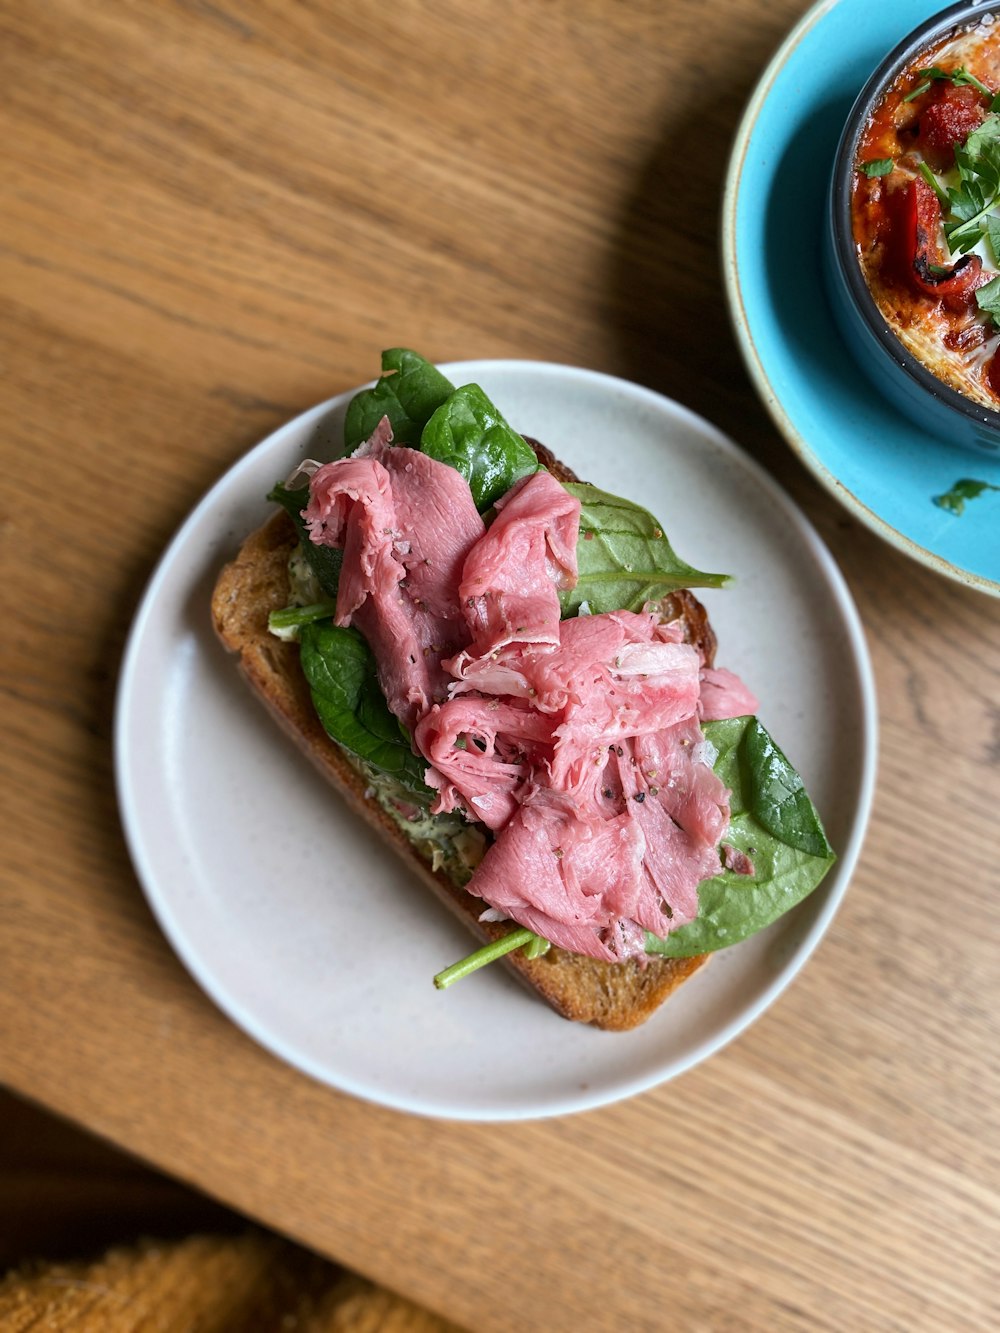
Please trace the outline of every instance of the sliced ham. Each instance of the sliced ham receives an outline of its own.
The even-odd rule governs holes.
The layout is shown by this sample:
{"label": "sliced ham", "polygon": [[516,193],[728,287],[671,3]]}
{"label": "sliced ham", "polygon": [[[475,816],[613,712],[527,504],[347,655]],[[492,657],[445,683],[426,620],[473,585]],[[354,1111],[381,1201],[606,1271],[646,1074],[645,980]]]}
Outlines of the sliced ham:
{"label": "sliced ham", "polygon": [[375,455],[390,475],[398,529],[409,535],[409,548],[399,555],[406,572],[406,589],[412,602],[433,614],[456,621],[461,619],[457,592],[467,556],[482,539],[486,527],[475,507],[468,485],[459,472],[411,448],[382,448]]}
{"label": "sliced ham", "polygon": [[473,640],[470,653],[483,658],[510,643],[556,646],[559,642],[560,612],[557,589],[574,586],[577,576],[576,550],[580,505],[549,472],[541,471],[521,480],[496,504],[497,514],[483,539],[473,548],[466,560],[459,591]]}
{"label": "sliced ham", "polygon": [[728,843],[723,843],[720,849],[723,864],[726,869],[740,875],[751,876],[755,875],[755,868],[753,862],[743,851]]}
{"label": "sliced ham", "polygon": [[704,721],[722,720],[756,714],[759,704],[758,700],[735,674],[724,668],[703,668],[701,675],[701,688],[699,714]]}
{"label": "sliced ham", "polygon": [[570,951],[610,961],[618,957],[612,946],[614,922],[631,918],[641,882],[645,844],[641,828],[624,814],[608,819],[582,817],[572,804],[545,789],[538,789],[528,796],[479,865],[468,888],[495,908],[555,944]]}
{"label": "sliced ham", "polygon": [[[579,664],[567,684],[568,701],[556,734],[555,753],[551,773],[552,785],[574,787],[580,782],[580,764],[595,763],[601,750],[630,737],[660,731],[691,715],[697,707],[699,692],[699,661],[696,651],[688,645],[654,638],[651,642],[624,642],[611,659]],[[603,617],[588,617],[586,624]]]}
{"label": "sliced ham", "polygon": [[458,583],[466,556],[485,531],[465,480],[453,469],[414,450],[388,447],[389,425],[384,419],[375,435],[355,455],[321,466],[310,478],[310,500],[303,514],[313,543],[341,548],[344,556],[337,596],[336,624],[357,626],[373,650],[383,691],[393,712],[411,730],[435,699],[444,699],[448,680],[441,662],[455,653],[468,636],[459,611]]}
{"label": "sliced ham", "polygon": [[644,866],[648,878],[636,921],[660,937],[694,919],[698,910],[697,884],[719,873],[721,865],[717,846],[729,823],[728,790],[713,771],[701,746],[701,731],[695,716],[691,716],[669,728],[633,738],[617,759],[625,807],[642,828],[648,848]]}
{"label": "sliced ham", "polygon": [[645,787],[651,798],[655,797],[674,821],[701,846],[716,848],[729,823],[728,791],[714,772],[702,741],[701,729],[695,716],[690,716],[670,729],[634,738],[632,750],[637,778]]}
{"label": "sliced ham", "polygon": [[433,809],[436,814],[463,807],[471,817],[496,830],[507,824],[519,804],[518,789],[524,786],[543,749],[550,747],[552,738],[551,721],[536,712],[504,701],[465,697],[432,707],[417,725],[414,735],[415,744],[431,765],[426,781],[440,793]]}

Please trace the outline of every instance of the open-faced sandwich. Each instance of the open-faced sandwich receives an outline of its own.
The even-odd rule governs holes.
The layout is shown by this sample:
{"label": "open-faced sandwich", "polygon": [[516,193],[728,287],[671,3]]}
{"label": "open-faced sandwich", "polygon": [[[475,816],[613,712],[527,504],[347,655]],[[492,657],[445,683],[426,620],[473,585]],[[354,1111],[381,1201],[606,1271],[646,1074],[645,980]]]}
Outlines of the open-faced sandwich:
{"label": "open-faced sandwich", "polygon": [[605,1028],[626,1030],[642,1021],[716,949],[735,944],[768,924],[816,887],[834,856],[800,778],[755,716],[756,700],[736,676],[714,664],[715,638],[692,587],[720,587],[727,577],[695,570],[678,559],[656,519],[640,506],[581,482],[543,447],[516,433],[476,384],[455,388],[431,363],[403,348],[383,354],[383,376],[348,407],[343,457],[304,464],[270,494],[279,509],[220,573],[212,603],[216,630],[254,690],[362,818],[370,822],[486,944],[434,979],[442,987],[500,956],[562,1015]]}

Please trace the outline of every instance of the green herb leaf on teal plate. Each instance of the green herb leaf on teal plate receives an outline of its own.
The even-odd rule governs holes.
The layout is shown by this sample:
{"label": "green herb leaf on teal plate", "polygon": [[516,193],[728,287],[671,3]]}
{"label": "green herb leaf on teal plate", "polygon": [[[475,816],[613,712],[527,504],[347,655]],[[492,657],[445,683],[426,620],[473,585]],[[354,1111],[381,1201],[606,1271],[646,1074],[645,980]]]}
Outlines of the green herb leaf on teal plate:
{"label": "green herb leaf on teal plate", "polygon": [[949,491],[941,495],[933,497],[933,503],[959,517],[963,514],[966,503],[979,497],[987,491],[1000,491],[1000,485],[996,485],[979,480],[966,478],[958,480]]}

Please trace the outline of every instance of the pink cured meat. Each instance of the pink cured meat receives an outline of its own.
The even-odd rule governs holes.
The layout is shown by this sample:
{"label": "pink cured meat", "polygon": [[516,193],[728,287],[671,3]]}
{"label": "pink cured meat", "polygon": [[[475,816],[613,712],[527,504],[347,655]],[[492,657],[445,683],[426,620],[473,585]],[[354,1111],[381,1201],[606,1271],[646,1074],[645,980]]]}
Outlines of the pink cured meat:
{"label": "pink cured meat", "polygon": [[626,810],[641,826],[646,839],[645,884],[635,921],[660,937],[694,919],[698,910],[697,884],[722,870],[717,846],[729,823],[729,793],[708,762],[698,721],[693,715],[669,729],[634,738],[617,760]]}
{"label": "pink cured meat", "polygon": [[697,718],[692,716],[672,728],[636,738],[632,743],[633,769],[641,789],[657,799],[674,821],[700,845],[716,848],[729,823],[728,791],[713,770]]}
{"label": "pink cured meat", "polygon": [[518,793],[538,759],[538,748],[551,744],[551,721],[535,711],[506,702],[464,697],[431,708],[417,726],[414,737],[418,749],[433,766],[427,773],[428,783],[440,792],[434,807],[436,814],[462,807],[474,818],[495,830],[505,826],[518,808]]}
{"label": "pink cured meat", "polygon": [[760,702],[735,674],[724,668],[703,668],[701,675],[701,690],[699,714],[704,721],[722,720],[756,714]]}
{"label": "pink cured meat", "polygon": [[611,657],[594,661],[578,654],[578,641],[594,634],[589,622],[604,620],[605,616],[585,618],[582,630],[569,629],[575,622],[567,622],[563,654],[568,659],[565,683],[567,703],[557,730],[551,779],[554,786],[577,787],[581,765],[593,765],[601,749],[633,736],[660,731],[693,714],[699,698],[699,658],[692,646],[675,641],[672,633],[662,636],[650,617],[611,613],[609,618],[620,630],[619,644]]}
{"label": "pink cured meat", "polygon": [[[531,709],[551,716],[551,750],[543,754],[547,786],[571,792],[580,800],[594,784],[596,770],[607,758],[607,746],[630,736],[661,730],[695,713],[699,696],[699,658],[694,648],[680,642],[677,626],[659,624],[652,615],[621,612],[567,620],[561,624],[559,644],[538,651],[513,646],[463,664],[464,677],[457,687],[459,698],[472,687],[481,695],[516,697],[530,703]],[[489,769],[482,770],[481,781],[489,783]],[[421,745],[422,752],[434,763],[439,762]],[[477,794],[484,799],[488,794],[486,788]]]}
{"label": "pink cured meat", "polygon": [[612,920],[632,918],[646,844],[640,827],[624,815],[608,819],[581,816],[570,803],[545,790],[538,790],[519,807],[499,839],[491,846],[468,887],[492,906],[553,943],[573,952],[612,961],[618,956],[606,940]]}
{"label": "pink cured meat", "polygon": [[483,658],[511,643],[556,646],[560,639],[559,587],[573,587],[577,578],[576,545],[581,504],[549,473],[541,470],[517,483],[497,504],[497,513],[484,538],[475,545],[466,560],[459,591],[464,611],[473,637],[470,654]]}
{"label": "pink cured meat", "polygon": [[416,450],[403,447],[383,448],[375,455],[390,474],[398,529],[408,535],[410,549],[400,556],[406,572],[406,590],[413,603],[433,614],[453,621],[461,621],[458,588],[468,554],[482,540],[486,527],[477,511],[467,484],[458,471]]}
{"label": "pink cured meat", "polygon": [[699,883],[721,871],[718,844],[729,822],[728,792],[707,762],[697,718],[692,716],[670,728],[612,747],[605,767],[594,769],[588,792],[570,794],[542,786],[531,787],[466,888],[498,910],[564,948],[603,960],[644,957],[644,930],[663,937],[697,916]]}
{"label": "pink cured meat", "polygon": [[458,580],[468,552],[482,536],[485,529],[464,479],[453,469],[413,450],[387,447],[385,421],[371,441],[353,456],[319,467],[310,480],[310,500],[303,514],[312,542],[342,548],[344,557],[338,591],[336,621],[339,625],[355,624],[369,643],[377,661],[380,681],[391,710],[411,729],[435,699],[444,699],[448,680],[441,663],[463,644],[467,634],[459,613]]}
{"label": "pink cured meat", "polygon": [[[492,850],[467,887],[493,907],[562,946],[600,959],[644,957],[644,930],[662,936],[694,919],[698,909],[698,884],[722,869],[717,848],[729,820],[728,792],[709,764],[697,716],[700,693],[700,659],[694,649],[679,641],[679,629],[648,614],[614,613],[562,622],[560,646],[548,652],[520,652],[519,669],[531,698],[531,712],[551,726],[551,744],[537,736],[534,750],[522,746],[522,766],[503,794],[512,812]],[[467,806],[490,801],[491,766],[478,762],[462,788]],[[462,707],[466,725],[502,702],[463,694],[443,707]],[[619,858],[605,867],[597,854],[610,850]],[[524,719],[527,705],[519,701],[518,717]]]}

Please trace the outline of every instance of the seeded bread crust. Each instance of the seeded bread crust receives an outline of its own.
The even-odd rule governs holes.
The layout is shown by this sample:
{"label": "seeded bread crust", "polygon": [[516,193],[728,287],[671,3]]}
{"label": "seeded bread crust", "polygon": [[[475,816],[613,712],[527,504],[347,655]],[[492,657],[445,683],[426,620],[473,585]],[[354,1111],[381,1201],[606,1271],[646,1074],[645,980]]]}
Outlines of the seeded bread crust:
{"label": "seeded bread crust", "polygon": [[[215,630],[226,649],[237,656],[237,667],[262,703],[360,817],[376,828],[413,871],[483,941],[500,938],[511,928],[503,923],[479,923],[484,904],[432,868],[378,804],[364,796],[365,782],[319,723],[298,658],[298,646],[277,640],[267,629],[269,612],[288,606],[291,597],[287,565],[297,540],[294,525],[284,511],[279,511],[245,541],[234,560],[223,568],[214,589],[211,607]],[[616,1031],[632,1029],[649,1017],[674,989],[706,961],[707,955],[684,959],[654,958],[643,966],[634,961],[606,963],[554,948],[538,959],[526,959],[521,951],[506,955],[504,963],[565,1018]],[[715,639],[702,606],[688,591],[673,595],[674,613],[684,621],[687,640],[699,647],[709,664],[714,659]],[[532,442],[540,461],[562,481],[576,481],[575,475],[542,446]]]}

